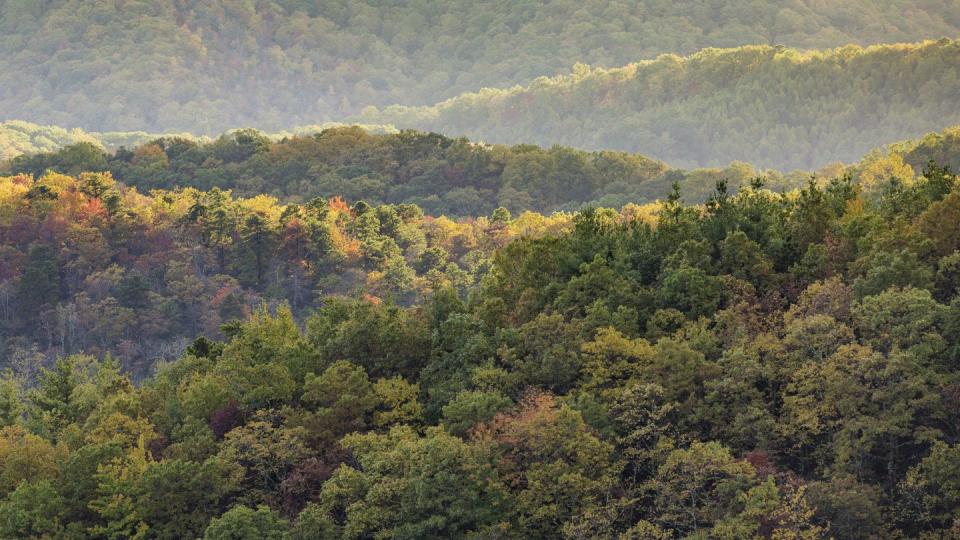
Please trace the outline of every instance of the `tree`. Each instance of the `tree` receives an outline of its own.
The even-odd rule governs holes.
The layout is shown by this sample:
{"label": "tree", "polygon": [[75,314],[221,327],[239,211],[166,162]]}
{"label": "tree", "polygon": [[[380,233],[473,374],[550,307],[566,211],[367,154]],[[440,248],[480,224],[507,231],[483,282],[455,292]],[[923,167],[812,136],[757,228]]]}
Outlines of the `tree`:
{"label": "tree", "polygon": [[57,488],[62,498],[62,506],[63,524],[80,524],[93,523],[99,521],[99,515],[91,508],[91,504],[98,496],[98,471],[123,457],[124,451],[118,444],[110,443],[102,445],[85,445],[72,452],[61,467]]}
{"label": "tree", "polygon": [[822,281],[815,282],[808,286],[800,295],[795,304],[790,307],[785,314],[785,322],[789,323],[794,319],[816,315],[827,315],[844,324],[849,324],[850,318],[850,310],[853,299],[853,290],[838,277],[834,276]]}
{"label": "tree", "polygon": [[783,345],[789,358],[791,367],[798,367],[808,362],[820,362],[831,355],[841,346],[855,342],[854,332],[846,325],[837,321],[828,315],[812,315],[804,318],[792,318],[784,329]]}
{"label": "tree", "polygon": [[500,338],[503,344],[498,351],[501,362],[511,370],[516,372],[524,384],[561,392],[568,388],[578,376],[581,365],[576,346],[577,328],[574,323],[567,323],[560,314],[547,315],[542,313],[515,331],[505,331]]}
{"label": "tree", "polygon": [[332,300],[307,322],[307,337],[326,361],[347,360],[365,368],[370,376],[378,378],[399,375],[412,378],[423,366],[429,357],[431,336],[425,320],[416,313],[406,311],[395,305],[378,304],[362,301],[348,301]]}
{"label": "tree", "polygon": [[495,209],[491,216],[491,221],[497,223],[508,223],[512,218],[511,213],[505,208],[501,206]]}
{"label": "tree", "polygon": [[633,382],[620,393],[610,408],[610,412],[616,431],[616,439],[617,448],[625,462],[626,479],[635,484],[649,478],[673,448],[676,428],[673,418],[677,404],[666,401],[664,389],[656,384]]}
{"label": "tree", "polygon": [[299,513],[295,522],[292,526],[289,536],[291,540],[325,540],[339,537],[339,532],[331,517],[325,513],[322,507],[314,503],[310,503]]}
{"label": "tree", "polygon": [[940,259],[936,279],[936,297],[939,302],[947,302],[956,296],[960,293],[960,250]]}
{"label": "tree", "polygon": [[849,475],[835,475],[828,479],[810,484],[807,490],[807,495],[810,502],[816,509],[814,520],[822,526],[828,526],[831,532],[839,537],[865,540],[883,535],[885,526],[882,504],[882,491],[876,486],[857,482],[855,478]]}
{"label": "tree", "polygon": [[[273,314],[268,305],[264,304],[250,316],[238,324],[237,331],[221,353],[223,364],[239,371],[260,366],[268,366],[268,371],[280,372],[280,379],[262,381],[268,385],[273,385],[279,396],[296,390],[292,387],[303,381],[307,373],[314,372],[321,363],[316,349],[302,334],[295,316],[288,305],[279,305]],[[244,390],[256,393],[257,386],[248,384]],[[261,395],[268,402],[270,395]]]}
{"label": "tree", "polygon": [[923,360],[933,358],[943,351],[945,345],[943,337],[939,334],[939,325],[945,309],[933,299],[929,291],[911,288],[889,289],[877,295],[865,298],[853,307],[853,314],[858,328],[865,339],[877,350],[888,352],[895,348],[907,351]]}
{"label": "tree", "polygon": [[262,287],[265,274],[270,256],[273,250],[273,233],[270,229],[264,216],[258,213],[253,213],[244,220],[240,233],[241,245],[244,250],[244,269],[250,269],[242,273],[249,276],[248,281],[252,283],[257,287]]}
{"label": "tree", "polygon": [[665,270],[661,277],[658,297],[661,307],[677,309],[692,318],[711,315],[719,306],[722,293],[719,281],[714,277],[709,275],[701,269],[683,265],[677,268]]}
{"label": "tree", "polygon": [[63,534],[63,524],[60,517],[63,500],[48,479],[31,482],[23,482],[0,503],[0,536],[7,538],[53,538]]}
{"label": "tree", "polygon": [[364,430],[372,420],[371,416],[378,402],[374,387],[363,368],[346,361],[339,361],[334,363],[318,376],[308,375],[304,385],[303,402],[316,408],[315,417],[311,423],[313,430],[318,431],[323,439],[333,441],[350,432]]}
{"label": "tree", "polygon": [[278,506],[278,490],[283,480],[295,466],[311,454],[305,443],[308,434],[300,427],[278,427],[263,417],[256,417],[250,422],[227,433],[221,445],[217,458],[225,463],[239,465],[243,471],[243,477],[239,487],[241,501],[249,501],[255,504],[269,503]]}
{"label": "tree", "polygon": [[615,472],[618,467],[614,460],[612,445],[600,439],[586,423],[579,412],[564,404],[558,404],[553,396],[546,394],[531,394],[515,410],[499,414],[475,434],[478,440],[494,442],[499,448],[500,457],[497,467],[504,482],[513,488],[516,498],[516,510],[521,527],[528,535],[547,538],[556,536],[568,521],[595,505],[599,505],[608,500],[615,485]]}
{"label": "tree", "polygon": [[854,272],[860,276],[854,280],[853,286],[857,297],[862,298],[867,296],[876,295],[892,287],[912,288],[932,290],[933,286],[933,274],[930,268],[920,260],[912,251],[903,250],[898,253],[894,253],[879,251],[863,257],[854,262],[853,266]]}
{"label": "tree", "polygon": [[144,442],[140,441],[139,445],[98,468],[94,477],[96,481],[96,495],[88,505],[98,518],[88,530],[92,535],[118,540],[123,538],[140,539],[145,538],[150,527],[144,522],[140,507],[137,504],[137,481],[147,466],[148,458]]}
{"label": "tree", "polygon": [[513,405],[513,401],[499,391],[464,390],[459,393],[447,404],[442,407],[443,425],[452,435],[463,436],[473,427],[483,422],[489,421],[498,413]]}
{"label": "tree", "polygon": [[29,423],[35,430],[49,434],[55,437],[70,424],[83,422],[98,403],[113,392],[123,389],[129,383],[119,372],[119,367],[115,359],[108,357],[102,361],[90,356],[74,355],[58,359],[52,369],[41,368],[37,386],[28,393],[29,403]]}
{"label": "tree", "polygon": [[288,522],[278,516],[266,506],[261,505],[254,509],[241,505],[234,507],[221,516],[212,520],[203,535],[204,540],[282,540],[288,532],[289,528]]}
{"label": "tree", "polygon": [[611,327],[599,329],[594,340],[583,344],[580,349],[583,365],[580,385],[583,390],[591,393],[606,403],[610,403],[620,396],[625,386],[642,373],[645,366],[652,362],[655,351],[646,340],[640,339],[630,340]]}
{"label": "tree", "polygon": [[144,520],[150,528],[150,536],[154,538],[174,539],[199,537],[217,512],[225,495],[234,489],[234,481],[222,465],[213,460],[201,463],[173,459],[148,464],[138,481],[139,496],[136,504]]}
{"label": "tree", "polygon": [[234,243],[234,238],[236,230],[236,217],[233,209],[228,206],[230,202],[224,193],[215,188],[209,194],[209,202],[203,203],[198,202],[199,207],[198,218],[206,242],[215,249],[219,270],[222,274],[226,269],[228,250]]}
{"label": "tree", "polygon": [[65,449],[54,447],[49,441],[28,432],[20,426],[8,426],[0,430],[0,494],[6,495],[15,490],[22,481],[38,482],[44,480],[52,480],[56,478],[59,472],[61,460]]}
{"label": "tree", "polygon": [[724,272],[757,285],[761,285],[773,275],[773,265],[763,254],[758,244],[748,238],[744,232],[738,230],[730,232],[720,244],[720,269]]}
{"label": "tree", "polygon": [[419,392],[419,387],[399,377],[395,377],[387,379],[379,379],[373,386],[373,391],[378,405],[372,416],[373,424],[379,428],[384,428],[396,425],[417,425],[423,420],[423,407],[418,400]]}
{"label": "tree", "polygon": [[308,458],[297,465],[284,479],[280,487],[283,514],[291,516],[296,515],[313,501],[318,500],[323,485],[331,476],[339,462],[344,458],[343,451],[338,448],[324,454],[323,459],[314,457]]}
{"label": "tree", "polygon": [[509,508],[509,498],[491,466],[492,456],[481,446],[471,446],[437,428],[428,429],[424,437],[417,436],[409,427],[395,427],[385,434],[355,434],[345,437],[342,442],[356,458],[359,468],[342,465],[324,485],[320,504],[346,536],[372,536],[388,534],[396,538],[448,537],[483,531],[494,526],[504,519]]}
{"label": "tree", "polygon": [[908,471],[900,486],[898,502],[904,513],[902,520],[911,534],[918,534],[922,531],[945,531],[952,525],[960,507],[960,447],[938,442],[932,446],[929,454],[919,463]]}
{"label": "tree", "polygon": [[57,258],[51,247],[43,244],[35,244],[30,247],[26,266],[20,279],[18,300],[23,309],[24,319],[31,320],[36,316],[42,308],[56,302],[60,297],[60,277]]}
{"label": "tree", "polygon": [[14,424],[19,420],[23,411],[23,391],[21,381],[15,376],[11,370],[8,369],[0,375],[0,428]]}
{"label": "tree", "polygon": [[845,471],[855,475],[858,480],[883,482],[890,490],[911,461],[907,458],[926,446],[929,428],[933,430],[940,412],[939,399],[928,371],[908,354],[898,353],[887,357],[867,347],[855,344],[843,346],[823,363],[804,366],[795,372],[783,398],[783,417],[780,423],[781,431],[791,446],[787,451],[795,461],[794,470],[804,471],[813,464],[820,470]]}
{"label": "tree", "polygon": [[[496,354],[492,338],[483,331],[483,323],[471,315],[455,312],[446,316],[436,313],[435,319],[444,319],[435,323],[437,327],[433,333],[432,356],[420,374],[419,382],[425,402],[425,417],[429,420],[434,420],[440,417],[442,408],[460,392],[469,388],[471,384],[471,376],[475,369],[489,361]],[[435,312],[447,309],[439,305],[435,305]],[[434,302],[438,304],[439,295],[434,295]]]}
{"label": "tree", "polygon": [[727,448],[718,443],[694,443],[687,449],[677,449],[670,453],[663,464],[658,468],[655,476],[648,484],[654,495],[655,522],[665,527],[686,535],[709,528],[726,517],[735,515],[742,510],[743,496],[756,482],[756,472],[750,464],[735,460]]}
{"label": "tree", "polygon": [[944,198],[929,205],[917,219],[918,226],[925,236],[932,241],[935,254],[940,257],[946,256],[960,249],[960,215],[960,191],[954,191]]}
{"label": "tree", "polygon": [[678,403],[685,415],[691,414],[704,394],[704,382],[719,376],[720,372],[718,368],[713,362],[707,361],[702,353],[693,349],[686,341],[670,338],[664,338],[659,341],[655,348],[656,352],[651,361],[642,367],[639,379],[655,383],[664,389],[664,397],[669,401]]}

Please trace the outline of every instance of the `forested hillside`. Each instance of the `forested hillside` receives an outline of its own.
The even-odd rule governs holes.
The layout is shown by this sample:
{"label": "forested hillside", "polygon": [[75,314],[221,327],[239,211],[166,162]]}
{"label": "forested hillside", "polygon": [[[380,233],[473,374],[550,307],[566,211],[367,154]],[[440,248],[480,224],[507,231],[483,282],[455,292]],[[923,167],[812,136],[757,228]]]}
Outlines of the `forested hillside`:
{"label": "forested hillside", "polygon": [[861,169],[867,168],[872,161],[881,156],[888,158],[898,159],[915,171],[920,171],[924,165],[930,162],[940,163],[951,167],[955,170],[960,170],[960,126],[955,126],[939,132],[930,133],[921,138],[899,142],[889,145],[886,149],[872,152],[861,161]]}
{"label": "forested hillside", "polygon": [[[65,147],[81,143],[89,143],[103,149],[115,149],[121,146],[131,147],[159,137],[159,134],[149,134],[145,132],[114,132],[104,133],[90,132],[77,128],[68,129],[57,126],[43,126],[19,120],[0,121],[0,160],[7,160],[24,154],[28,155],[47,152],[57,152]],[[196,138],[186,133],[177,136],[184,138]]]}
{"label": "forested hillside", "polygon": [[664,53],[689,54],[701,48],[761,44],[814,48],[957,37],[960,32],[960,6],[953,0],[811,0],[771,1],[557,0],[542,2],[503,0],[420,2],[249,0],[156,2],[144,0],[7,0],[0,5],[0,119],[18,118],[97,131],[140,130],[151,132],[182,131],[211,135],[242,124],[272,130],[339,119],[369,105],[425,105],[484,87],[508,87],[540,76],[566,73],[577,61],[601,67],[617,67]]}
{"label": "forested hillside", "polygon": [[[679,182],[690,200],[703,203],[717,180],[727,180],[732,190],[763,174],[773,190],[802,186],[810,176],[806,173],[781,174],[775,171],[759,171],[745,163],[735,162],[723,168],[681,170],[640,155],[621,152],[586,152],[564,147],[543,148],[532,145],[490,146],[428,133],[412,132],[377,134],[356,126],[323,130],[318,134],[277,138],[252,130],[232,131],[209,143],[185,137],[166,137],[112,153],[90,143],[77,143],[52,152],[18,157],[0,168],[41,177],[47,169],[71,175],[86,171],[111,172],[114,178],[145,192],[151,189],[185,187],[229,189],[245,197],[268,193],[285,201],[306,202],[313,198],[341,196],[351,201],[364,200],[372,204],[399,203],[416,204],[431,215],[485,216],[501,205],[512,212],[575,209],[587,204],[618,207],[630,202],[644,202],[666,197],[673,182]],[[837,174],[842,168],[834,166],[819,174]]]}
{"label": "forested hillside", "polygon": [[[960,229],[960,185],[951,170],[931,165],[915,180],[880,175],[880,169],[909,157],[876,154],[870,194],[847,176],[782,195],[768,191],[759,178],[733,196],[720,181],[705,206],[685,206],[677,190],[660,205],[541,217],[506,213],[458,222],[427,218],[414,206],[349,205],[338,199],[283,206],[266,197],[238,199],[216,189],[138,192],[101,173],[0,177],[0,314],[10,368],[0,379],[0,537],[7,538],[573,538],[639,539],[708,538],[951,538],[960,533]],[[162,339],[180,359],[162,365],[141,385],[130,382],[130,353]],[[60,349],[57,363],[45,362],[30,342]],[[946,140],[931,137],[910,151],[932,152]]]}
{"label": "forested hillside", "polygon": [[[69,129],[58,126],[44,126],[20,120],[0,121],[0,161],[8,160],[21,155],[57,152],[65,147],[81,143],[90,143],[102,150],[113,152],[121,147],[131,148],[163,137],[185,139],[199,143],[212,141],[210,137],[196,135],[189,133],[179,133],[153,134],[140,131],[132,132],[91,132],[78,128]],[[290,136],[318,133],[326,129],[345,126],[334,121],[321,124],[301,126],[288,130],[263,135],[275,140]],[[389,126],[359,125],[370,133],[397,133],[396,129]]]}
{"label": "forested hillside", "polygon": [[466,136],[486,142],[560,144],[586,149],[624,150],[653,156],[679,167],[723,166],[733,159],[782,170],[818,168],[831,161],[853,162],[871,149],[891,141],[914,137],[960,122],[960,109],[956,105],[960,90],[960,41],[942,40],[907,45],[855,46],[808,52],[775,46],[748,46],[732,49],[707,49],[687,57],[668,55],[614,69],[593,69],[581,64],[570,75],[539,79],[527,86],[503,90],[488,89],[460,96],[430,107],[393,106],[382,110],[368,109],[358,120],[440,132],[452,136]]}
{"label": "forested hillside", "polygon": [[[532,145],[492,146],[420,132],[378,133],[357,126],[326,129],[312,135],[272,136],[252,130],[234,130],[210,142],[192,137],[166,137],[147,141],[136,147],[108,153],[95,143],[76,143],[55,151],[21,156],[0,165],[0,173],[42,176],[47,170],[72,175],[82,172],[111,172],[114,178],[143,191],[188,187],[229,190],[245,197],[267,194],[287,202],[304,203],[314,198],[343,197],[372,204],[415,204],[431,215],[471,216],[488,215],[501,206],[512,212],[572,210],[587,206],[621,207],[629,203],[643,203],[665,198],[676,181],[689,202],[706,202],[717,181],[725,181],[731,194],[760,175],[772,191],[787,191],[803,186],[812,177],[822,182],[847,173],[870,194],[893,176],[910,182],[931,161],[960,168],[960,126],[873,150],[854,165],[831,164],[817,171],[783,173],[773,170],[761,170],[739,161],[721,168],[679,169],[641,155],[610,151],[588,152],[557,146],[543,148]],[[33,125],[32,133],[67,132]]]}
{"label": "forested hillside", "polygon": [[50,172],[35,180],[28,176],[0,177],[0,367],[12,367],[28,376],[53,355],[83,352],[114,355],[136,378],[145,375],[159,359],[175,357],[196,334],[219,336],[221,324],[243,318],[259,304],[287,303],[298,316],[328,295],[364,294],[370,301],[383,299],[407,305],[421,301],[436,288],[451,287],[463,293],[478,282],[494,249],[519,234],[535,236],[569,226],[571,215],[541,216],[528,213],[514,220],[502,209],[492,216],[458,221],[426,216],[414,205],[371,206],[361,201],[349,206],[341,199],[312,199],[303,204],[284,205],[265,195],[241,199],[221,190],[152,191],[149,197],[114,181],[109,173],[80,173],[76,178]]}
{"label": "forested hillside", "polygon": [[0,540],[833,540],[960,540],[960,0],[0,0]]}

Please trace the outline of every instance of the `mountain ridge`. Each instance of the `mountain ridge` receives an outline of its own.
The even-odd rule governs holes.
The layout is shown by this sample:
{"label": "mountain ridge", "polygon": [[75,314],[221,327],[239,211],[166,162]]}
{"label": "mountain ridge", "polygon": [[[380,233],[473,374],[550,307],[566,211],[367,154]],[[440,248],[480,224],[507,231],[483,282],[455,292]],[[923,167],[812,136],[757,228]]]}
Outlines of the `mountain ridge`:
{"label": "mountain ridge", "polygon": [[606,70],[578,64],[569,75],[539,78],[529,85],[467,93],[428,107],[393,106],[382,109],[370,108],[350,120],[432,131],[496,143],[560,144],[589,150],[602,149],[640,152],[683,167],[718,166],[733,159],[782,170],[817,168],[832,161],[852,162],[869,150],[893,140],[913,138],[960,122],[960,111],[954,106],[960,87],[960,45],[956,40],[945,39],[908,44],[886,44],[863,48],[851,45],[822,51],[801,51],[784,47],[748,46],[730,49],[705,49],[691,56],[663,55],[655,59]]}
{"label": "mountain ridge", "polygon": [[147,132],[184,131],[212,135],[239,124],[254,124],[272,132],[290,125],[336,121],[369,105],[427,105],[479,87],[525,84],[539,76],[563,73],[577,62],[610,67],[665,53],[691,54],[700,49],[762,43],[811,48],[960,36],[960,6],[951,0],[891,1],[880,4],[866,0],[793,0],[787,3],[744,0],[724,2],[641,0],[552,0],[544,3],[493,0],[434,3],[357,1],[251,0],[152,2],[141,0],[54,0],[43,2],[9,1],[0,5],[0,88],[0,118],[12,118],[29,109],[39,123],[81,126],[88,131],[142,130]]}
{"label": "mountain ridge", "polygon": [[[178,188],[221,189],[251,197],[266,194],[288,202],[305,202],[313,198],[343,197],[372,203],[417,204],[429,213],[462,216],[488,215],[500,205],[515,213],[530,210],[542,212],[569,211],[588,206],[617,207],[665,198],[677,182],[690,203],[706,202],[718,182],[724,182],[731,193],[761,177],[769,190],[786,191],[804,186],[812,177],[820,183],[845,175],[870,189],[895,176],[906,183],[924,172],[930,163],[960,169],[960,124],[914,139],[884,144],[865,153],[853,164],[833,163],[816,170],[783,172],[737,161],[722,166],[685,169],[641,154],[613,151],[585,151],[563,146],[490,145],[418,131],[392,131],[384,127],[338,126],[315,132],[316,126],[270,135],[250,129],[231,130],[216,139],[170,136],[144,140],[139,145],[107,152],[93,134],[19,123],[20,132],[75,134],[81,142],[53,151],[21,156],[0,165],[0,172],[27,173],[39,178],[48,170],[66,174],[109,171],[117,179],[143,191]],[[0,123],[0,149],[4,146],[4,125]],[[118,139],[135,135],[119,134]]]}

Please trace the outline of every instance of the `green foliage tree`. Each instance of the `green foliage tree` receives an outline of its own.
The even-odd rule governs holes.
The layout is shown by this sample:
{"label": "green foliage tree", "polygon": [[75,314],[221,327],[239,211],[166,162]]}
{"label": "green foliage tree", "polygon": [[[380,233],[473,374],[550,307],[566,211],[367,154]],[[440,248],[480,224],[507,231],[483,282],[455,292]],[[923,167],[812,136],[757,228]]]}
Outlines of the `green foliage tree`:
{"label": "green foliage tree", "polygon": [[226,463],[242,467],[243,477],[239,487],[241,494],[240,501],[248,501],[257,505],[264,503],[276,503],[277,489],[285,477],[295,466],[310,455],[305,443],[307,435],[302,428],[275,426],[266,419],[256,419],[227,433],[216,458]]}
{"label": "green foliage tree", "polygon": [[750,464],[735,460],[728,449],[717,443],[695,443],[688,449],[678,449],[669,454],[650,482],[650,488],[655,494],[654,499],[658,516],[658,522],[667,528],[687,534],[709,528],[726,517],[738,513],[742,508],[743,496],[756,482],[756,472]]}
{"label": "green foliage tree", "polygon": [[490,462],[491,456],[481,447],[471,446],[439,429],[432,429],[422,438],[406,427],[397,427],[384,434],[358,434],[345,437],[344,442],[358,460],[361,469],[342,466],[324,486],[320,505],[333,515],[344,536],[388,534],[398,538],[415,538],[481,533],[496,526],[508,511],[508,493],[496,478]]}
{"label": "green foliage tree", "polygon": [[229,472],[213,460],[202,463],[177,460],[165,460],[148,464],[139,481],[139,497],[136,503],[144,520],[150,528],[150,537],[175,539],[175,538],[198,537],[203,533],[211,519],[217,515],[224,498],[233,488]]}
{"label": "green foliage tree", "polygon": [[204,540],[252,540],[256,539],[271,540],[282,540],[288,532],[289,527],[288,522],[278,516],[266,506],[259,506],[254,509],[241,505],[237,505],[219,517],[214,519],[206,529],[203,536]]}
{"label": "green foliage tree", "polygon": [[23,482],[0,503],[0,535],[10,538],[53,538],[63,533],[63,526],[59,516],[63,501],[51,483],[45,479],[34,483]]}

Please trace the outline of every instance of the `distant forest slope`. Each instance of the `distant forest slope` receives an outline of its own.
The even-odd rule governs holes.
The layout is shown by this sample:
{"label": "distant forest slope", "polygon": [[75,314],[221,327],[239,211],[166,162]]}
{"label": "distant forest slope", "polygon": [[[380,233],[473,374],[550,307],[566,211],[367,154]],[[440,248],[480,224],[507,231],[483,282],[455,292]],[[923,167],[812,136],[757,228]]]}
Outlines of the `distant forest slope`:
{"label": "distant forest slope", "polygon": [[[20,156],[0,165],[0,173],[27,174],[40,178],[47,170],[74,176],[84,171],[112,173],[113,178],[142,191],[183,187],[230,190],[240,196],[270,195],[287,202],[304,203],[315,197],[343,197],[352,201],[364,200],[372,204],[415,204],[431,215],[473,216],[488,215],[501,205],[512,212],[573,210],[587,206],[619,208],[629,203],[640,203],[666,198],[677,182],[689,203],[703,203],[721,180],[732,193],[762,176],[766,188],[779,192],[805,186],[811,177],[821,182],[847,174],[870,193],[894,176],[907,183],[922,173],[931,161],[960,170],[960,126],[872,150],[854,165],[830,164],[815,171],[781,172],[735,161],[722,167],[682,169],[639,154],[615,151],[585,151],[557,145],[547,148],[526,144],[512,146],[488,145],[422,132],[379,133],[357,126],[332,128],[311,134],[305,127],[293,131],[300,135],[267,135],[251,129],[233,130],[213,140],[172,136],[149,140],[139,145],[108,152],[95,134],[17,123],[36,139],[74,138],[80,142],[52,151]],[[134,139],[136,134],[112,134],[110,140]]]}
{"label": "distant forest slope", "polygon": [[411,131],[380,135],[356,126],[327,129],[317,134],[275,138],[249,128],[229,132],[210,142],[188,137],[165,137],[110,153],[92,142],[82,142],[49,152],[17,157],[0,167],[14,174],[26,173],[40,178],[47,170],[73,175],[86,171],[111,172],[114,178],[141,191],[182,187],[231,190],[242,197],[266,194],[291,202],[307,202],[312,198],[341,196],[351,201],[364,200],[372,204],[416,204],[432,215],[485,216],[501,205],[512,212],[572,210],[586,205],[619,207],[629,202],[650,201],[667,196],[674,182],[680,182],[690,202],[703,202],[719,180],[727,180],[732,190],[758,176],[765,176],[770,189],[787,189],[807,183],[807,173],[782,174],[775,171],[761,171],[739,161],[720,168],[681,170],[639,154],[608,151],[589,152],[561,146],[546,148],[530,145],[484,145],[431,133]]}
{"label": "distant forest slope", "polygon": [[[46,152],[55,152],[65,147],[79,143],[89,143],[105,149],[115,149],[121,146],[135,146],[162,136],[143,132],[111,132],[105,133],[89,132],[79,128],[65,128],[57,126],[43,126],[19,120],[0,121],[0,159],[9,159],[24,154],[34,154]],[[195,138],[188,134],[180,134],[182,138]]]}
{"label": "distant forest slope", "polygon": [[142,0],[6,0],[0,8],[0,119],[18,118],[27,110],[37,122],[84,127],[88,130],[188,131],[211,135],[236,125],[253,125],[267,130],[339,119],[370,105],[426,105],[483,87],[506,87],[542,76],[567,72],[576,62],[611,68],[664,53],[688,54],[705,47],[725,47],[761,43],[811,48],[960,36],[960,5],[954,0],[810,0],[774,1],[558,0],[544,2],[505,0],[422,2],[247,0],[154,2]]}
{"label": "distant forest slope", "polygon": [[[173,137],[201,142],[209,142],[210,138],[187,133],[167,134],[149,133],[141,131],[89,132],[79,128],[65,128],[58,126],[46,126],[19,120],[0,121],[0,160],[6,160],[22,155],[55,152],[65,147],[79,143],[89,143],[106,150],[112,151],[122,147],[131,148],[162,137]],[[317,133],[326,129],[345,126],[332,121],[318,125],[308,125],[265,135],[270,138],[277,139],[290,136]],[[374,133],[393,133],[398,131],[390,126],[362,125],[364,130]]]}
{"label": "distant forest slope", "polygon": [[748,46],[731,49],[707,49],[688,57],[669,55],[615,69],[593,69],[579,64],[570,75],[537,79],[531,85],[504,90],[485,89],[426,107],[393,106],[382,110],[368,109],[358,120],[433,131],[497,143],[561,144],[587,149],[607,149],[639,152],[684,167],[723,165],[733,159],[782,170],[816,168],[833,161],[853,162],[869,150],[892,140],[911,138],[960,122],[960,42],[945,39],[912,44],[861,47],[851,46],[812,53],[771,46]]}

